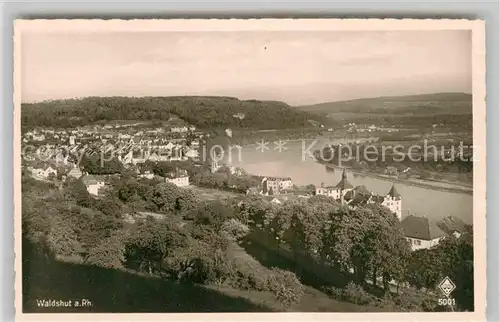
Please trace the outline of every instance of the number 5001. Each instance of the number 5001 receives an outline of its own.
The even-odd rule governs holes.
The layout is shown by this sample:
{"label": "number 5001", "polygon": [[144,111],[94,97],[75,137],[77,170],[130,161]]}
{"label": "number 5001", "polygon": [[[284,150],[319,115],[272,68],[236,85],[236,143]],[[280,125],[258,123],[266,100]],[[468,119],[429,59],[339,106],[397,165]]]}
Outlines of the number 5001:
{"label": "number 5001", "polygon": [[443,299],[439,299],[438,301],[438,305],[442,306],[451,305],[455,305],[455,299],[453,298],[445,298]]}

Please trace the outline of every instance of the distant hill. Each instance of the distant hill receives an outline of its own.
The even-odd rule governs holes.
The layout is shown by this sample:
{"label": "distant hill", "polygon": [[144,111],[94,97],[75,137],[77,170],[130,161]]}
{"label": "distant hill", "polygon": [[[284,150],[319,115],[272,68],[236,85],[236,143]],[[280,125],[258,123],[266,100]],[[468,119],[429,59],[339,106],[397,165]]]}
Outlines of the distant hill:
{"label": "distant hill", "polygon": [[464,93],[437,93],[433,94],[428,94],[371,98],[367,98],[344,101],[330,102],[298,107],[303,111],[326,114],[343,113],[395,114],[402,115],[418,115],[441,114],[472,114],[472,95]]}
{"label": "distant hill", "polygon": [[57,100],[22,104],[21,121],[23,127],[42,126],[67,127],[117,120],[138,120],[167,121],[174,115],[199,128],[219,128],[284,129],[314,127],[310,120],[322,122],[320,116],[290,106],[284,102],[251,100],[241,100],[231,97],[197,96],[178,96],[174,97],[91,97],[79,99]]}

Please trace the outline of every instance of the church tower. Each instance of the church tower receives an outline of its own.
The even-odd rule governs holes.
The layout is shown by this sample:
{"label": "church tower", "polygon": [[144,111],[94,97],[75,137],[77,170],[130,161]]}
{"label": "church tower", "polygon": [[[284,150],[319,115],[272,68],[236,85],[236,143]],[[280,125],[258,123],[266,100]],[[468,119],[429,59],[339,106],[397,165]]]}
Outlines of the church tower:
{"label": "church tower", "polygon": [[387,207],[388,208],[394,213],[395,213],[399,220],[403,219],[402,218],[402,198],[398,191],[396,190],[395,185],[392,185],[391,189],[390,190],[386,196],[384,198],[384,202],[383,200],[382,205]]}
{"label": "church tower", "polygon": [[337,191],[337,198],[335,199],[340,199],[341,204],[345,203],[344,202],[344,196],[346,192],[351,190],[353,189],[353,185],[348,181],[346,172],[344,167],[341,179],[337,185],[335,187]]}

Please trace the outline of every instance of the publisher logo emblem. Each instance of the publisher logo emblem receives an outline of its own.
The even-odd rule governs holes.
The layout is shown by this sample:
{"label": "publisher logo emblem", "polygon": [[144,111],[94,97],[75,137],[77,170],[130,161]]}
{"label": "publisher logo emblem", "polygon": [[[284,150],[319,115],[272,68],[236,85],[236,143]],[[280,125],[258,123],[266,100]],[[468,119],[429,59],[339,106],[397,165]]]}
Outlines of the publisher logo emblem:
{"label": "publisher logo emblem", "polygon": [[453,291],[456,287],[456,286],[451,280],[449,277],[445,277],[438,286],[438,287],[442,292],[444,295],[448,297]]}

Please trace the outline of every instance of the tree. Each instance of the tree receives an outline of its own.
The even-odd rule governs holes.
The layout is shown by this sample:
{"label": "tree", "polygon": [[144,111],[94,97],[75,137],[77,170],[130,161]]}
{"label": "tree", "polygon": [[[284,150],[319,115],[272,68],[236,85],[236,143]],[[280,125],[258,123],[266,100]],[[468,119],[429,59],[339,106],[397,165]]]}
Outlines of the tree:
{"label": "tree", "polygon": [[[99,122],[105,123],[112,120],[127,119],[132,120],[167,121],[174,115],[199,128],[210,129],[216,128],[223,129],[229,128],[266,129],[284,129],[312,127],[308,120],[315,119],[319,121],[321,117],[293,108],[285,103],[253,100],[249,101],[223,97],[145,97],[141,98],[107,97],[88,97],[83,99],[63,100],[57,100],[35,103],[22,103],[23,114],[21,122],[23,126],[49,126],[72,127]],[[226,143],[217,137],[228,138],[222,130],[209,145]],[[232,116],[241,112],[245,115],[244,119],[236,118]]]}
{"label": "tree", "polygon": [[123,215],[123,206],[119,199],[117,198],[113,195],[108,195],[103,199],[99,199],[96,203],[96,209],[100,211],[107,216],[114,218],[121,218]]}
{"label": "tree", "polygon": [[375,204],[367,206],[378,220],[373,220],[373,224],[368,233],[369,238],[365,240],[365,242],[369,251],[367,259],[372,271],[374,285],[376,285],[376,278],[378,270],[382,273],[384,290],[387,292],[389,287],[388,284],[391,278],[399,282],[403,281],[405,276],[407,262],[411,252],[410,245],[404,237],[398,225],[398,221],[394,214],[389,211],[384,207]]}
{"label": "tree", "polygon": [[311,194],[309,195],[314,195],[316,192],[316,186],[312,184],[308,184],[310,185],[306,185],[304,189],[306,193]]}
{"label": "tree", "polygon": [[322,234],[325,223],[327,219],[327,214],[321,208],[320,204],[316,204],[303,200],[297,200],[295,201],[285,202],[285,203],[278,213],[287,214],[290,216],[290,224],[283,234],[284,241],[288,243],[296,253],[307,253],[312,256],[314,256],[318,253],[322,246]]}
{"label": "tree", "polygon": [[249,231],[249,227],[245,225],[238,220],[234,218],[233,218],[225,222],[224,223],[222,229],[228,238],[235,241],[239,240],[246,235]]}
{"label": "tree", "polygon": [[196,195],[195,195],[193,191],[184,189],[178,189],[180,195],[176,198],[175,203],[175,210],[183,214],[187,213],[191,211],[197,207],[199,202]]}
{"label": "tree", "polygon": [[90,207],[92,203],[92,198],[87,190],[85,185],[80,178],[79,180],[72,181],[67,185],[69,185],[67,190],[66,199],[74,202],[78,205],[84,207]]}
{"label": "tree", "polygon": [[50,231],[48,232],[47,241],[50,248],[56,254],[65,256],[80,255],[84,250],[83,246],[78,239],[75,230],[72,226],[70,222],[61,218],[57,216],[53,216],[55,217],[51,217]]}
{"label": "tree", "polygon": [[291,236],[286,235],[291,225],[292,217],[290,213],[284,210],[283,206],[279,206],[274,209],[272,207],[271,210],[264,213],[265,217],[264,219],[265,227],[265,231],[273,238],[271,239],[275,241],[275,245],[277,248],[280,244],[292,239]]}
{"label": "tree", "polygon": [[434,251],[430,251],[425,249],[413,251],[410,257],[408,265],[406,278],[409,283],[419,289],[424,288],[433,290],[440,281],[442,268],[438,266],[442,263],[438,253]]}
{"label": "tree", "polygon": [[272,268],[271,272],[268,276],[266,282],[266,288],[270,290],[285,308],[288,308],[294,304],[300,301],[304,293],[304,288],[297,277],[294,273],[276,268]]}
{"label": "tree", "polygon": [[48,177],[48,180],[53,181],[55,181],[57,179],[57,175],[53,173],[50,173]]}
{"label": "tree", "polygon": [[111,236],[113,233],[122,228],[123,224],[121,220],[114,217],[107,216],[101,212],[94,209],[76,207],[71,210],[68,215],[74,228],[76,234],[80,242],[87,250],[96,246],[103,240]]}
{"label": "tree", "polygon": [[178,189],[174,184],[170,183],[160,183],[153,187],[148,196],[147,199],[153,202],[161,212],[173,212],[175,209],[176,203],[175,205],[176,200],[179,196]]}
{"label": "tree", "polygon": [[263,198],[259,195],[247,195],[236,207],[235,213],[239,220],[245,224],[247,224],[251,227],[261,229],[268,225],[270,220],[274,217],[272,204]]}
{"label": "tree", "polygon": [[[159,176],[165,177],[176,170],[178,168],[171,162],[158,162],[154,164],[147,163],[146,167],[151,167],[153,173]],[[146,161],[149,162],[151,161]]]}
{"label": "tree", "polygon": [[125,261],[125,246],[121,239],[118,235],[113,235],[106,239],[105,239],[95,247],[91,248],[87,256],[86,261],[89,264],[107,268],[118,269],[122,268]]}
{"label": "tree", "polygon": [[420,288],[423,287],[430,289],[435,289],[439,283],[444,277],[448,276],[456,285],[453,296],[456,300],[458,309],[470,311],[474,310],[473,263],[473,248],[472,241],[465,236],[459,238],[449,237],[444,239],[434,248],[417,251],[412,254],[408,268],[408,280],[410,284]]}
{"label": "tree", "polygon": [[355,241],[353,239],[354,237],[361,236],[362,232],[361,230],[362,226],[349,218],[351,213],[346,206],[340,206],[333,209],[332,210],[329,215],[328,223],[323,231],[322,240],[322,246],[320,252],[320,257],[326,262],[337,267],[342,271],[347,271],[352,267],[351,256],[351,249]]}
{"label": "tree", "polygon": [[158,221],[149,217],[144,221],[140,222],[131,230],[126,242],[126,261],[128,266],[133,267],[147,272],[150,274],[162,272],[163,263],[169,255],[173,253],[176,249],[185,245],[188,243],[188,236],[175,224],[165,220]]}
{"label": "tree", "polygon": [[403,279],[406,261],[410,251],[409,245],[398,228],[398,221],[395,216],[382,206],[373,204],[351,209],[342,206],[335,209],[329,216],[328,224],[323,230],[320,257],[324,260],[334,265],[339,265],[343,271],[354,270],[354,279],[359,284],[364,284],[368,273],[371,269],[375,285],[378,274],[382,275],[384,282],[384,289],[388,291],[388,283],[391,278],[399,280]]}
{"label": "tree", "polygon": [[209,226],[213,228],[217,232],[221,230],[225,221],[233,217],[233,209],[228,205],[218,200],[214,200],[212,201],[208,201],[202,204],[196,209],[194,211],[194,220],[195,224]]}

